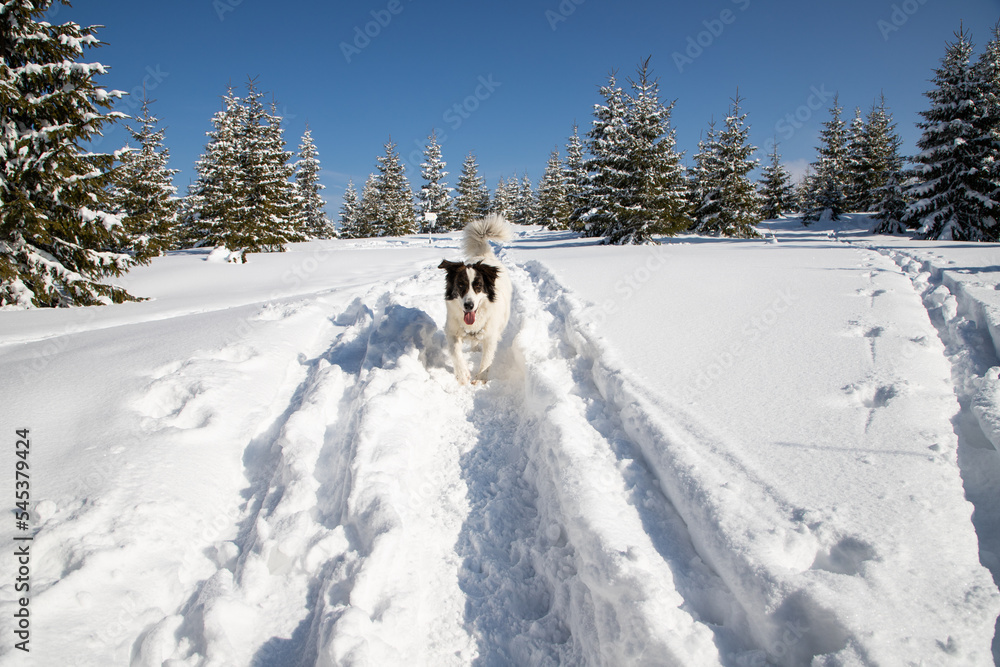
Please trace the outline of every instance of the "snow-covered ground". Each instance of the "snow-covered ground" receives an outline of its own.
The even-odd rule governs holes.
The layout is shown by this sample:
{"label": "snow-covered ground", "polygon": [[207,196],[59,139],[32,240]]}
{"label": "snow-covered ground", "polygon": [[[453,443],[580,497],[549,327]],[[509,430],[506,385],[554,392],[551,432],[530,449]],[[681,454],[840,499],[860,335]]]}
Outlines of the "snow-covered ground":
{"label": "snow-covered ground", "polygon": [[[15,429],[30,429],[31,531],[17,530],[13,513],[0,527],[1,665],[277,666],[296,665],[989,665],[1000,598],[994,580],[1000,573],[1000,246],[921,242],[865,234],[866,219],[849,219],[835,227],[803,229],[795,220],[767,223],[767,240],[733,241],[686,236],[643,247],[604,247],[570,234],[523,228],[501,253],[515,287],[512,317],[487,386],[458,387],[444,345],[443,258],[460,258],[458,235],[298,244],[284,254],[254,255],[246,266],[212,262],[207,252],[173,253],[127,275],[126,287],[151,301],[103,308],[0,313],[0,367],[9,467],[0,490],[14,506]],[[16,537],[35,533],[30,545],[30,655],[16,649]]]}

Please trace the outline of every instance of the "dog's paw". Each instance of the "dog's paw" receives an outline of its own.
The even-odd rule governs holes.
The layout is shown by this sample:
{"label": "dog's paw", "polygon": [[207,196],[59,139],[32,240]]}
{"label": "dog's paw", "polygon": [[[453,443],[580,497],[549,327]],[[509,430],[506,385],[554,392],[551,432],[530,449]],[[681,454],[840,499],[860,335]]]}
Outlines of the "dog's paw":
{"label": "dog's paw", "polygon": [[464,369],[456,370],[456,379],[460,385],[468,385],[472,379],[469,371]]}

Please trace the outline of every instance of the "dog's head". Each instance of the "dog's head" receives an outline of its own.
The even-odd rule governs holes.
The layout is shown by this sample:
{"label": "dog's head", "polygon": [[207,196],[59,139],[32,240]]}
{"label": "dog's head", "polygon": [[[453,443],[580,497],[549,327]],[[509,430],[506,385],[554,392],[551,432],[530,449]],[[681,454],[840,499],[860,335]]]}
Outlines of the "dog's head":
{"label": "dog's head", "polygon": [[445,296],[446,300],[460,300],[465,314],[464,320],[467,325],[471,325],[475,323],[476,316],[483,301],[495,302],[496,296],[496,281],[500,271],[497,267],[481,261],[473,264],[443,260],[438,268],[446,269],[446,289]]}

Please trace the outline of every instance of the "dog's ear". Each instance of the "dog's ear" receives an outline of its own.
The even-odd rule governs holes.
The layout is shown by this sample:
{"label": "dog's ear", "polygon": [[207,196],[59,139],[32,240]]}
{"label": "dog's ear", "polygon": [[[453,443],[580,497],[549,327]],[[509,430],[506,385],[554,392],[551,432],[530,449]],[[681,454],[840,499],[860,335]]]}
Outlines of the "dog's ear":
{"label": "dog's ear", "polygon": [[487,297],[490,302],[494,302],[496,298],[496,281],[498,277],[500,269],[493,265],[481,261],[472,266],[478,274],[482,276]]}
{"label": "dog's ear", "polygon": [[464,263],[451,261],[447,260],[442,260],[442,261],[437,268],[444,269],[450,272],[456,271],[460,268],[464,266]]}

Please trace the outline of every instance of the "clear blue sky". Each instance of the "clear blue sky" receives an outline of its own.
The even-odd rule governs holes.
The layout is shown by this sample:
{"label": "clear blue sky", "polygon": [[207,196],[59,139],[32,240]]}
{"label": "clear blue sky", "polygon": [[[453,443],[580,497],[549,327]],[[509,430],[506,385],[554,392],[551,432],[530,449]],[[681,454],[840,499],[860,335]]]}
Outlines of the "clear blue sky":
{"label": "clear blue sky", "polygon": [[[348,178],[360,189],[390,136],[404,157],[422,148],[432,128],[440,129],[450,185],[454,186],[464,157],[473,150],[491,190],[499,177],[527,172],[536,184],[553,147],[563,149],[574,122],[586,133],[599,87],[615,69],[621,82],[648,55],[665,99],[676,100],[671,122],[688,165],[709,119],[722,120],[738,87],[751,128],[751,142],[761,147],[776,134],[784,160],[796,174],[814,158],[817,136],[836,92],[849,122],[857,105],[865,112],[883,91],[908,154],[915,152],[918,112],[927,106],[928,81],[962,21],[980,52],[1000,14],[1000,0],[776,0],[721,0],[681,3],[646,1],[573,0],[436,2],[432,0],[370,0],[366,2],[267,2],[263,0],[77,1],[72,8],[57,5],[48,20],[105,26],[97,35],[108,44],[85,55],[112,68],[99,81],[108,88],[139,92],[144,82],[162,123],[181,195],[195,176],[194,163],[203,151],[211,120],[230,81],[241,89],[248,76],[257,77],[259,89],[272,93],[285,120],[285,139],[294,150],[308,121],[320,154],[330,214],[334,219]],[[124,144],[128,135],[121,126],[108,132],[99,149],[110,151]],[[408,172],[414,190],[422,183],[417,170]],[[135,100],[119,105],[125,113],[138,110]]]}

